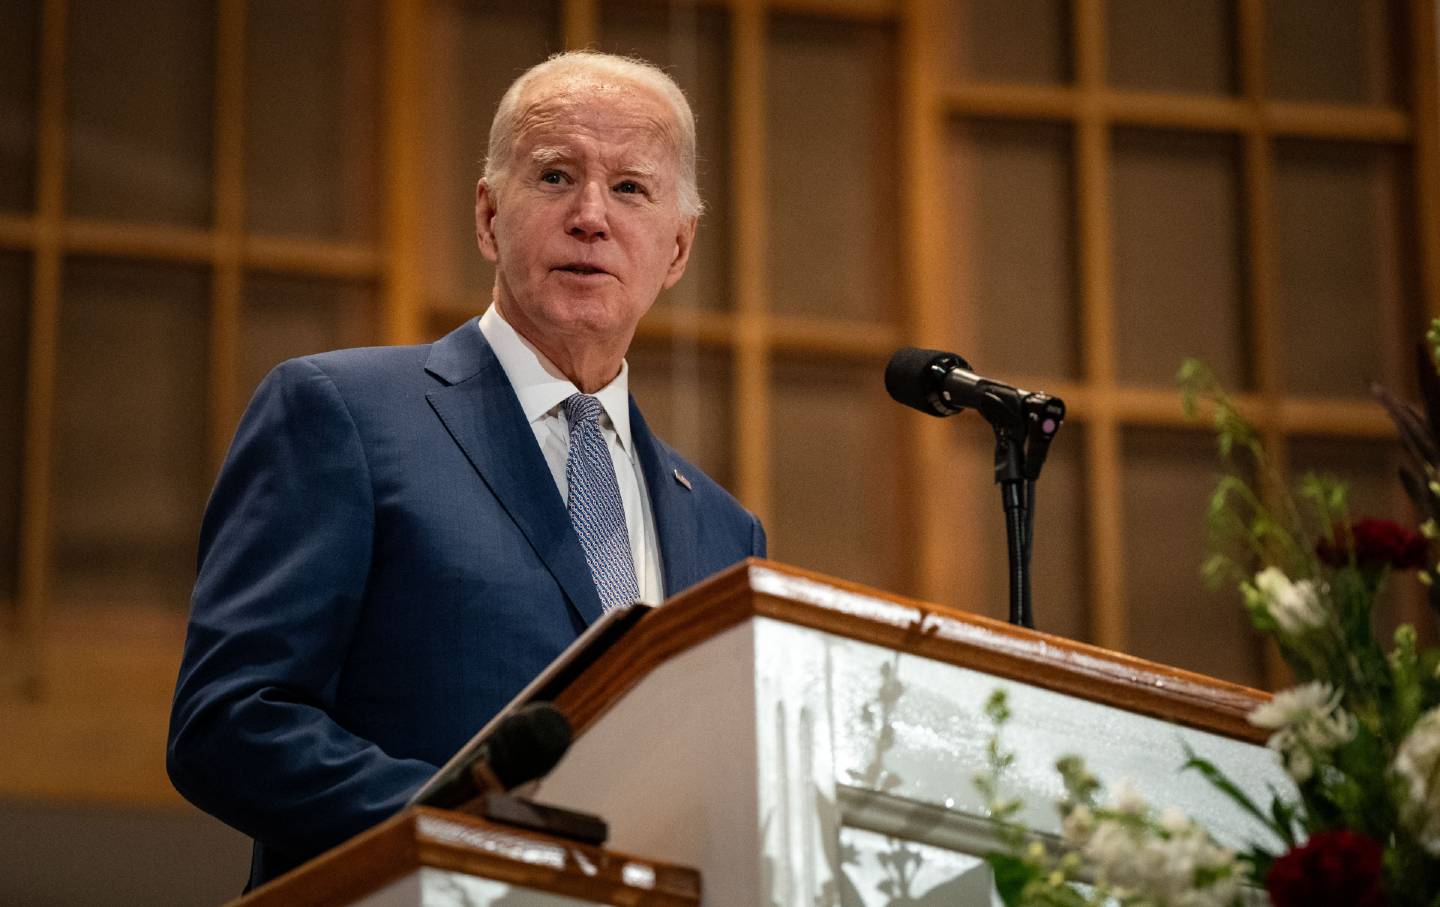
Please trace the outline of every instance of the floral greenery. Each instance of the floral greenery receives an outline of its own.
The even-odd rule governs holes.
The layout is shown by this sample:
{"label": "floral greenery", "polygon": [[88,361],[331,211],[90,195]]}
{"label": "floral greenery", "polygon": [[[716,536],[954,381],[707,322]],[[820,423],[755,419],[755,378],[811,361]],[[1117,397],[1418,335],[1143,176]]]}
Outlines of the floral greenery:
{"label": "floral greenery", "polygon": [[1068,793],[1060,804],[1063,844],[1054,850],[1034,841],[1016,821],[1020,805],[1000,798],[1000,780],[1010,761],[999,740],[1010,711],[999,693],[985,709],[995,729],[988,774],[975,780],[999,827],[1002,850],[989,857],[1005,904],[1081,907],[1113,900],[1129,907],[1229,907],[1246,902],[1241,880],[1263,890],[1275,907],[1342,905],[1440,907],[1440,648],[1420,648],[1414,627],[1401,625],[1387,647],[1373,633],[1374,602],[1392,572],[1417,568],[1433,610],[1440,615],[1440,578],[1434,547],[1440,528],[1440,321],[1436,319],[1417,358],[1423,408],[1410,407],[1377,386],[1373,392],[1395,422],[1409,461],[1399,478],[1423,520],[1418,532],[1381,519],[1352,520],[1343,482],[1308,473],[1292,489],[1279,474],[1259,434],[1202,363],[1189,359],[1179,373],[1185,409],[1193,417],[1205,406],[1213,415],[1223,472],[1205,514],[1214,550],[1202,569],[1210,582],[1235,582],[1253,625],[1273,641],[1298,682],[1252,712],[1250,722],[1271,732],[1268,741],[1293,781],[1298,798],[1272,789],[1269,804],[1257,804],[1211,762],[1192,752],[1183,768],[1198,772],[1269,830],[1269,837],[1236,854],[1219,844],[1202,828],[1172,810],[1157,810],[1123,788],[1102,803],[1103,786],[1072,756],[1057,764]]}

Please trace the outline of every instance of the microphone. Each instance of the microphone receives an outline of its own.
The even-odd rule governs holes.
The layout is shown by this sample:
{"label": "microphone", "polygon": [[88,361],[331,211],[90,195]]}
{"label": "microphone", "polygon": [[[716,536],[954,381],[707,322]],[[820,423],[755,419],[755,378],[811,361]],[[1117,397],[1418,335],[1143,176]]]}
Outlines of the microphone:
{"label": "microphone", "polygon": [[970,369],[969,363],[959,355],[936,350],[908,347],[895,351],[885,369],[885,386],[891,397],[898,402],[933,416],[942,417],[958,414],[968,407],[977,409],[988,418],[997,406],[1008,406],[1009,401],[1026,394],[1007,384],[980,376]]}
{"label": "microphone", "polygon": [[566,717],[550,703],[537,702],[526,705],[500,721],[484,743],[479,747],[471,764],[448,783],[436,791],[429,802],[434,805],[453,808],[486,793],[503,793],[547,775],[566,753],[572,741],[572,730]]}

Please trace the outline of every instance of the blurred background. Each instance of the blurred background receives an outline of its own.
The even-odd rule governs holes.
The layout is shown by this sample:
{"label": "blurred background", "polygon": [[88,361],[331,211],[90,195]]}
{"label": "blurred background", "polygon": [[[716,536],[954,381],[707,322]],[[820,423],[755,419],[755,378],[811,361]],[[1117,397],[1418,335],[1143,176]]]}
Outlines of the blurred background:
{"label": "blurred background", "polygon": [[[1034,593],[1040,629],[1258,687],[1284,681],[1277,663],[1248,630],[1234,593],[1202,585],[1203,509],[1217,470],[1210,428],[1182,418],[1173,379],[1183,356],[1202,356],[1241,398],[1288,471],[1324,470],[1352,480],[1356,514],[1409,518],[1393,474],[1399,448],[1366,387],[1374,379],[1411,394],[1413,343],[1440,308],[1440,165],[1434,0],[552,0],[8,0],[0,6],[0,904],[213,904],[239,893],[249,860],[246,841],[181,802],[164,776],[163,745],[204,499],[237,420],[257,380],[281,359],[340,346],[428,341],[484,310],[492,274],[473,247],[472,194],[495,102],[517,73],[560,48],[589,46],[640,55],[670,69],[698,112],[705,215],[688,275],[649,315],[630,357],[634,392],[655,427],[766,520],[773,558],[997,618],[1006,611],[1004,520],[990,475],[991,433],[977,417],[933,421],[888,401],[880,377],[889,352],[905,343],[959,351],[981,372],[1065,397],[1071,412],[1039,487]],[[1417,594],[1400,589],[1384,617],[1431,623]]]}

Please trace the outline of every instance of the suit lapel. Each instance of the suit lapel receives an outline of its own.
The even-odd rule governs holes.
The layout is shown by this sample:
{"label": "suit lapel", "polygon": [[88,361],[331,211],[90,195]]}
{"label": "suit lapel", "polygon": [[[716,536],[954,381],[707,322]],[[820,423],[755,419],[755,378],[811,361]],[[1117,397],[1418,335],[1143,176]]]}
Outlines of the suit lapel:
{"label": "suit lapel", "polygon": [[702,579],[696,573],[698,538],[697,511],[691,486],[682,482],[673,460],[664,447],[649,429],[632,397],[630,403],[632,442],[636,445],[651,504],[660,549],[666,599]]}
{"label": "suit lapel", "polygon": [[566,594],[572,607],[587,625],[599,617],[602,607],[582,550],[572,528],[561,496],[507,377],[473,319],[433,345],[426,370],[447,384],[427,394],[427,400],[459,447],[527,539]]}

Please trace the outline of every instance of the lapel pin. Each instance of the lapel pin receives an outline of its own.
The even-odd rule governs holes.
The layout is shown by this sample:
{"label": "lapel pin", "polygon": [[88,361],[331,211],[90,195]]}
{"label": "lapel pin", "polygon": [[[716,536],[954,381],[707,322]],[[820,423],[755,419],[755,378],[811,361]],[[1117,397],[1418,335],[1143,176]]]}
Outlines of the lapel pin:
{"label": "lapel pin", "polygon": [[691,480],[689,479],[676,468],[673,471],[673,475],[676,481],[688,490],[693,490]]}

